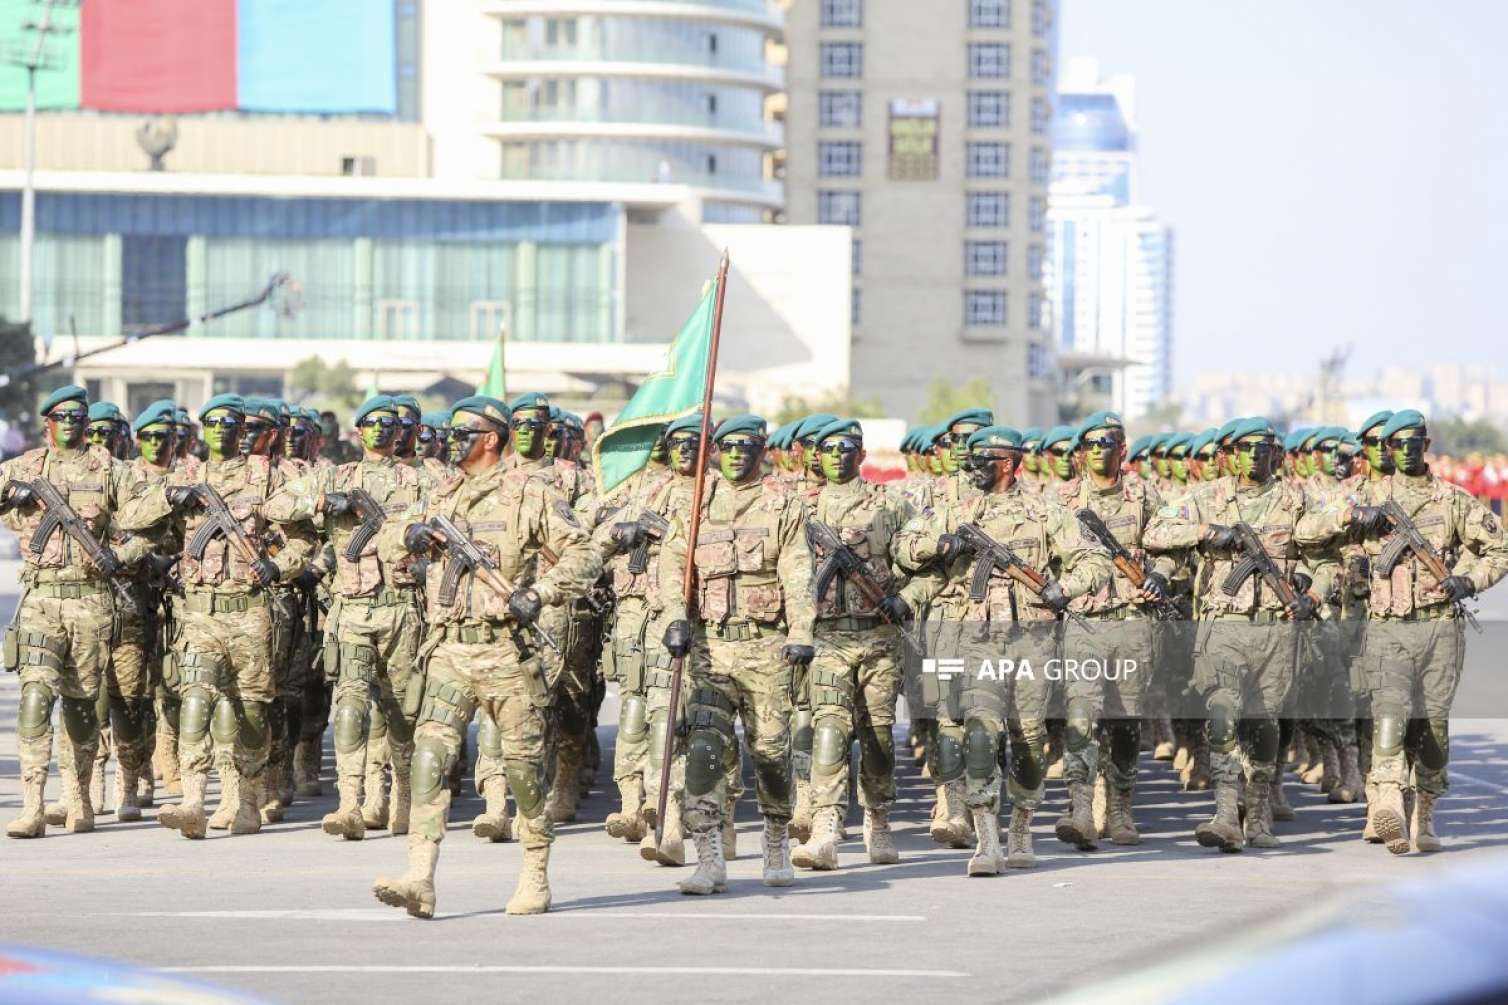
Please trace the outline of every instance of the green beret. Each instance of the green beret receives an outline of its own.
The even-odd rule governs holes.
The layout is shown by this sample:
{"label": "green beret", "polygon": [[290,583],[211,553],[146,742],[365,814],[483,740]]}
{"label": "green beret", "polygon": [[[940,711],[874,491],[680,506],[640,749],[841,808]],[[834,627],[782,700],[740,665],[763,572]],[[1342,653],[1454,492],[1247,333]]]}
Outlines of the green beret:
{"label": "green beret", "polygon": [[1131,442],[1129,447],[1127,456],[1129,460],[1136,460],[1145,454],[1151,437],[1149,436],[1142,436]]}
{"label": "green beret", "polygon": [[1249,417],[1244,419],[1232,430],[1231,437],[1234,442],[1250,436],[1263,436],[1276,439],[1276,431],[1270,422],[1262,417]]}
{"label": "green beret", "polygon": [[269,420],[275,423],[280,422],[280,413],[274,400],[258,397],[244,397],[243,402],[243,411],[246,416]]}
{"label": "green beret", "polygon": [[448,425],[449,421],[449,413],[442,411],[430,411],[422,413],[419,424],[437,429]]}
{"label": "green beret", "polygon": [[674,433],[687,430],[699,432],[702,424],[702,414],[699,410],[688,415],[672,420],[665,428],[664,435],[668,438]]}
{"label": "green beret", "polygon": [[119,407],[112,402],[103,401],[92,403],[88,408],[88,419],[91,423],[104,420],[124,424],[126,420]]}
{"label": "green beret", "polygon": [[421,408],[417,399],[412,395],[405,394],[392,396],[392,401],[395,408],[411,411],[416,418],[421,416]]}
{"label": "green beret", "polygon": [[177,406],[175,409],[175,424],[182,426],[187,426],[191,424],[188,409],[184,406]]}
{"label": "green beret", "polygon": [[1363,448],[1360,436],[1355,433],[1347,432],[1339,438],[1339,444],[1343,452],[1353,455],[1360,453]]}
{"label": "green beret", "polygon": [[1124,430],[1124,424],[1119,414],[1110,410],[1101,410],[1090,415],[1078,425],[1078,433],[1080,438],[1096,429],[1105,428]]}
{"label": "green beret", "polygon": [[838,418],[837,416],[827,413],[814,413],[803,418],[796,425],[792,434],[792,440],[795,441],[804,439],[815,434],[819,429]]}
{"label": "green beret", "polygon": [[1059,443],[1064,442],[1072,443],[1077,437],[1077,431],[1074,427],[1066,425],[1057,425],[1048,430],[1043,436],[1039,445],[1039,449],[1046,450]]}
{"label": "green beret", "polygon": [[1003,446],[1019,449],[1022,445],[1022,434],[1013,428],[1005,426],[990,425],[977,430],[969,436],[966,443],[967,449],[971,451],[979,447]]}
{"label": "green beret", "polygon": [[358,425],[370,414],[377,411],[396,412],[397,407],[393,397],[386,395],[377,395],[369,398],[358,407],[353,416],[353,425]]}
{"label": "green beret", "polygon": [[765,436],[766,423],[764,419],[758,416],[750,414],[742,414],[728,418],[719,423],[712,439],[719,442],[725,437],[735,433],[747,433],[752,434],[763,440]]}
{"label": "green beret", "polygon": [[516,413],[522,411],[548,411],[550,407],[550,402],[544,394],[536,392],[529,392],[519,396],[507,407],[509,411]]}
{"label": "green beret", "polygon": [[552,404],[549,407],[549,417],[552,422],[561,420],[564,413],[559,406]]}
{"label": "green beret", "polygon": [[1189,443],[1188,452],[1190,456],[1196,456],[1207,447],[1211,446],[1217,433],[1217,429],[1211,428],[1203,431],[1192,438]]}
{"label": "green beret", "polygon": [[839,435],[846,435],[856,437],[862,441],[864,435],[862,427],[858,420],[852,419],[837,419],[821,428],[815,435],[815,441],[819,444],[829,437]]}
{"label": "green beret", "polygon": [[456,401],[451,408],[451,419],[453,423],[456,412],[465,412],[479,416],[487,420],[500,429],[506,429],[510,421],[510,409],[507,403],[497,398],[483,395],[473,395]]}
{"label": "green beret", "polygon": [[556,417],[556,421],[577,432],[584,432],[584,423],[581,417],[573,412],[563,411]]}
{"label": "green beret", "polygon": [[308,407],[303,407],[298,410],[301,419],[315,423],[317,426],[320,422],[320,416],[318,410]]}
{"label": "green beret", "polygon": [[1347,435],[1347,431],[1342,427],[1331,426],[1317,429],[1313,438],[1313,445],[1316,449],[1326,442],[1334,440],[1339,441]]}
{"label": "green beret", "polygon": [[64,402],[75,401],[82,402],[87,408],[88,402],[87,391],[84,387],[77,385],[66,385],[55,390],[44,400],[40,409],[40,415],[47,416],[55,408]]}
{"label": "green beret", "polygon": [[204,403],[197,415],[201,422],[209,412],[218,409],[226,409],[237,413],[244,417],[246,406],[245,400],[239,395],[226,393],[214,396]]}
{"label": "green beret", "polygon": [[779,449],[788,449],[788,437],[794,423],[786,422],[776,427],[771,433],[767,441],[768,447]]}
{"label": "green beret", "polygon": [[1383,410],[1373,414],[1362,423],[1358,428],[1357,433],[1364,435],[1373,428],[1384,424],[1393,417],[1394,413],[1392,410]]}
{"label": "green beret", "polygon": [[917,438],[916,442],[918,451],[924,453],[928,452],[935,448],[937,439],[946,429],[937,423],[920,428],[917,432]]}
{"label": "green beret", "polygon": [[1300,427],[1292,430],[1282,438],[1282,445],[1285,451],[1292,452],[1297,450],[1302,442],[1309,434],[1312,431],[1306,427]]}
{"label": "green beret", "polygon": [[157,424],[165,424],[172,425],[175,421],[176,405],[171,399],[160,399],[153,402],[141,411],[132,424],[133,431],[138,432],[149,426]]}
{"label": "green beret", "polygon": [[1023,446],[1039,442],[1044,431],[1039,427],[1029,427],[1021,431],[1022,441]]}
{"label": "green beret", "polygon": [[1217,444],[1223,444],[1227,442],[1238,425],[1245,420],[1239,417],[1229,421],[1219,428],[1216,437]]}
{"label": "green beret", "polygon": [[1394,413],[1382,429],[1380,436],[1384,439],[1390,438],[1394,434],[1404,429],[1417,428],[1427,433],[1427,426],[1425,418],[1421,412],[1413,409],[1406,409]]}
{"label": "green beret", "polygon": [[1179,432],[1171,435],[1165,442],[1165,449],[1170,455],[1175,451],[1182,449],[1187,453],[1188,444],[1194,434],[1191,433]]}
{"label": "green beret", "polygon": [[954,413],[942,423],[943,431],[949,431],[955,425],[962,422],[973,422],[985,427],[993,425],[994,417],[991,409],[978,407],[963,409]]}

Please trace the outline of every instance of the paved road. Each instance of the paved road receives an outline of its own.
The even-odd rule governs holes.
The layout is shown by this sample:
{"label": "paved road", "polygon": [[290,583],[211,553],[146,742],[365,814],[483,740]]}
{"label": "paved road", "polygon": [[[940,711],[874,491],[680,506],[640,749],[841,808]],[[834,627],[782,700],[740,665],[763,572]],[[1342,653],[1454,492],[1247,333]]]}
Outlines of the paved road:
{"label": "paved road", "polygon": [[[857,839],[844,846],[840,872],[802,875],[788,891],[767,891],[759,882],[757,813],[751,801],[739,806],[741,857],[730,865],[729,893],[696,900],[673,892],[678,871],[649,866],[601,831],[610,795],[594,791],[580,823],[562,826],[552,870],[556,910],[542,918],[509,918],[501,912],[520,862],[518,846],[477,843],[463,826],[480,806],[472,795],[458,802],[439,865],[439,917],[425,924],[378,905],[368,892],[374,875],[403,869],[403,845],[384,833],[352,845],[324,837],[317,824],[334,797],[294,806],[287,820],[254,837],[187,842],[148,819],[128,826],[103,818],[95,834],[0,843],[5,909],[0,915],[0,939],[104,955],[150,967],[178,968],[279,1001],[378,1002],[432,999],[440,987],[451,1001],[524,991],[571,1002],[588,998],[752,1001],[810,993],[835,1001],[947,994],[990,1000],[1028,1000],[1136,965],[1342,892],[1366,894],[1378,884],[1501,853],[1508,845],[1508,720],[1472,720],[1456,724],[1452,791],[1439,812],[1446,853],[1397,859],[1357,839],[1362,809],[1330,806],[1312,789],[1295,794],[1299,820],[1279,827],[1284,849],[1223,857],[1197,848],[1190,832],[1209,811],[1209,797],[1180,793],[1170,769],[1149,762],[1137,809],[1144,845],[1080,855],[1058,845],[1050,832],[1064,793],[1055,782],[1036,832],[1040,868],[984,881],[963,876],[966,852],[939,849],[924,834],[927,788],[907,760],[898,813],[900,865],[869,867]],[[0,817],[10,818],[19,802],[15,750],[16,678],[0,677]],[[0,563],[0,590],[13,589],[13,567]],[[0,611],[8,619],[12,596],[0,596]]]}

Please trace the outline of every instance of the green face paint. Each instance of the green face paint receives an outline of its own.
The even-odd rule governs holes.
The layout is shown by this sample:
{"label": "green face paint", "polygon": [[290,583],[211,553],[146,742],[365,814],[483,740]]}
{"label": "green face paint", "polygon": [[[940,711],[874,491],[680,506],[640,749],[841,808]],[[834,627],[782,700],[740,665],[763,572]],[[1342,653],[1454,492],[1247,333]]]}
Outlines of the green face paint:
{"label": "green face paint", "polygon": [[834,435],[822,441],[820,458],[823,476],[830,482],[847,483],[859,475],[863,454],[862,442],[855,437]]}
{"label": "green face paint", "polygon": [[1325,475],[1334,477],[1335,473],[1336,449],[1332,447],[1330,448],[1321,448],[1318,452],[1318,467]]}
{"label": "green face paint", "polygon": [[736,483],[744,482],[758,470],[763,452],[763,441],[743,434],[731,434],[718,441],[720,471],[728,481]]}
{"label": "green face paint", "polygon": [[1026,473],[1033,476],[1037,475],[1039,464],[1038,455],[1033,451],[1028,450],[1023,456],[1023,460],[1022,465]]}
{"label": "green face paint", "polygon": [[1169,467],[1171,475],[1176,482],[1183,484],[1188,481],[1189,473],[1185,457],[1174,455],[1169,458]]}
{"label": "green face paint", "polygon": [[668,463],[669,457],[669,453],[667,444],[663,436],[657,438],[651,449],[650,460],[655,463],[662,465]]}
{"label": "green face paint", "polygon": [[1362,437],[1363,451],[1370,469],[1372,477],[1379,477],[1393,473],[1395,469],[1391,452],[1388,450],[1378,434],[1381,427],[1377,427],[1376,431]]}
{"label": "green face paint", "polygon": [[970,436],[979,429],[984,428],[981,424],[973,422],[959,422],[950,428],[946,435],[947,448],[942,459],[943,471],[949,475],[956,473],[962,466],[968,454],[967,443]]}
{"label": "green face paint", "polygon": [[174,436],[173,427],[165,424],[153,424],[145,427],[137,433],[137,443],[142,458],[152,465],[162,467],[171,459],[174,447]]}
{"label": "green face paint", "polygon": [[933,448],[926,456],[927,469],[929,473],[935,476],[940,475],[944,473],[943,462],[940,455],[942,451]]}
{"label": "green face paint", "polygon": [[397,441],[398,419],[394,412],[386,410],[376,410],[363,417],[357,428],[364,448],[375,453],[386,454],[393,452]]}
{"label": "green face paint", "polygon": [[216,408],[207,414],[202,421],[204,442],[211,457],[216,460],[223,460],[235,456],[238,451],[242,433],[242,417],[230,409]]}
{"label": "green face paint", "polygon": [[1212,481],[1220,476],[1220,471],[1219,466],[1216,461],[1213,452],[1201,453],[1200,479],[1206,481]]}
{"label": "green face paint", "polygon": [[1266,480],[1271,472],[1270,464],[1271,450],[1271,442],[1264,440],[1238,442],[1234,458],[1236,473],[1240,477],[1250,481],[1261,482]]}
{"label": "green face paint", "polygon": [[83,444],[87,427],[87,408],[71,403],[57,406],[46,417],[50,441],[54,446],[65,449],[76,449]]}
{"label": "green face paint", "polygon": [[[460,465],[481,454],[483,450],[482,443],[485,438],[485,434],[494,430],[488,426],[463,424],[458,426],[452,426],[449,432],[450,458],[452,464]],[[476,420],[479,424],[482,420]]]}
{"label": "green face paint", "polygon": [[535,460],[544,456],[546,448],[547,413],[534,410],[515,414],[512,424],[514,448],[518,455],[526,459]]}
{"label": "green face paint", "polygon": [[1089,471],[1100,477],[1113,478],[1120,475],[1123,439],[1118,432],[1110,430],[1090,430],[1083,439],[1084,459]]}
{"label": "green face paint", "polygon": [[1069,481],[1073,476],[1072,453],[1066,441],[1055,444],[1041,455],[1042,461],[1046,463],[1052,476],[1061,481]]}
{"label": "green face paint", "polygon": [[699,450],[699,434],[695,429],[676,432],[668,442],[668,451],[672,465],[677,474],[690,477],[695,472]]}
{"label": "green face paint", "polygon": [[1424,432],[1416,427],[1398,431],[1391,436],[1388,445],[1396,471],[1409,476],[1421,475],[1428,469],[1424,458],[1427,442]]}

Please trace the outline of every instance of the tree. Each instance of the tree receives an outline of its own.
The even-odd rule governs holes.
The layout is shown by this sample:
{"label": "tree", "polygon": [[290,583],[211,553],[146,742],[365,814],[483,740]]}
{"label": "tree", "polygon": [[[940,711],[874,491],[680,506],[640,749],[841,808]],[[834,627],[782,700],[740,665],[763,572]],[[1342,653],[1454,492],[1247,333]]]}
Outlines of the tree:
{"label": "tree", "polygon": [[362,392],[356,387],[354,369],[344,360],[329,366],[319,356],[311,356],[297,362],[290,374],[289,382],[290,390],[296,399],[303,403],[310,403],[314,398],[329,404],[338,404],[349,408],[359,404]]}
{"label": "tree", "polygon": [[887,414],[878,399],[852,397],[850,393],[845,390],[832,393],[823,397],[809,399],[791,395],[785,396],[779,409],[773,417],[772,426],[777,426],[815,413],[825,413],[844,418],[882,418]]}
{"label": "tree", "polygon": [[1444,456],[1461,457],[1471,453],[1491,454],[1508,453],[1508,438],[1502,429],[1483,419],[1469,421],[1457,416],[1449,416],[1429,421],[1428,431],[1431,442],[1431,452]]}
{"label": "tree", "polygon": [[942,379],[935,379],[930,386],[928,401],[919,414],[918,421],[923,424],[939,422],[962,410],[970,408],[994,408],[992,391],[988,382],[981,378],[974,378],[961,385],[954,385]]}
{"label": "tree", "polygon": [[8,322],[0,316],[0,372],[8,378],[0,388],[0,418],[15,423],[28,419],[36,404],[35,379],[15,376],[35,362],[35,346],[29,323]]}

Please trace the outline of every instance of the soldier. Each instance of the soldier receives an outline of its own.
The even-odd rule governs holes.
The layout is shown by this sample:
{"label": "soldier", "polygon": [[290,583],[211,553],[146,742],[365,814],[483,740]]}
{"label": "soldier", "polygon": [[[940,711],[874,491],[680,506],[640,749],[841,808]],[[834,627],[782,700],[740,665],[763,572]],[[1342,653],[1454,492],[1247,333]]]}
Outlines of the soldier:
{"label": "soldier", "polygon": [[[1357,659],[1374,719],[1369,779],[1369,825],[1392,854],[1404,854],[1412,847],[1421,853],[1441,848],[1433,817],[1435,802],[1448,791],[1449,714],[1464,660],[1463,601],[1496,584],[1508,571],[1508,540],[1496,515],[1465,491],[1435,476],[1424,458],[1430,443],[1425,417],[1415,409],[1395,412],[1376,434],[1392,455],[1394,474],[1359,486],[1350,498],[1337,496],[1298,528],[1299,540],[1312,544],[1330,540],[1348,530],[1357,535],[1369,559],[1370,578],[1364,651]],[[1408,549],[1391,570],[1380,559],[1386,537],[1407,530],[1382,507],[1395,507],[1430,545]],[[1422,713],[1411,778],[1405,746],[1410,716]],[[1405,812],[1404,791],[1411,787],[1415,798],[1411,822]]]}
{"label": "soldier", "polygon": [[376,396],[363,403],[353,416],[363,447],[363,460],[315,469],[288,483],[266,504],[269,516],[282,522],[322,521],[337,561],[332,585],[335,599],[326,628],[334,643],[327,648],[325,673],[335,672],[334,713],[338,806],[322,819],[323,832],[351,841],[362,840],[368,827],[362,805],[363,785],[373,783],[367,762],[372,725],[369,708],[379,707],[385,726],[385,748],[393,767],[392,804],[379,823],[397,834],[407,833],[410,802],[409,781],[414,725],[423,691],[423,675],[415,660],[423,628],[419,594],[411,560],[401,556],[395,563],[379,551],[377,534],[390,517],[417,509],[424,499],[424,479],[416,467],[396,462],[399,410],[391,396]]}
{"label": "soldier", "polygon": [[[1064,656],[1100,661],[1114,674],[1070,676],[1065,683],[1066,716],[1064,761],[1071,808],[1056,824],[1057,838],[1082,850],[1092,850],[1101,831],[1091,813],[1092,791],[1098,777],[1105,779],[1104,835],[1120,846],[1140,843],[1132,809],[1141,740],[1141,718],[1155,666],[1151,617],[1153,605],[1167,605],[1174,560],[1163,555],[1148,563],[1141,537],[1162,500],[1149,482],[1123,476],[1120,465],[1125,450],[1124,425],[1118,413],[1103,410],[1085,419],[1073,443],[1085,470],[1063,502],[1075,513],[1089,513],[1127,555],[1126,559],[1146,577],[1139,588],[1119,566],[1104,587],[1075,599],[1068,609],[1082,615],[1093,628],[1092,633],[1073,621],[1065,626]],[[1109,749],[1101,749],[1101,726]]]}
{"label": "soldier", "polygon": [[276,696],[272,647],[274,630],[268,589],[294,580],[315,551],[310,528],[274,525],[265,514],[266,502],[287,476],[264,456],[244,453],[241,444],[247,414],[244,398],[229,394],[212,397],[200,411],[210,460],[202,467],[180,467],[148,488],[122,511],[122,525],[131,530],[158,528],[184,543],[178,562],[184,589],[181,618],[182,630],[175,661],[181,698],[179,744],[184,801],[161,810],[158,821],[192,839],[204,838],[208,824],[203,805],[211,758],[210,739],[230,752],[230,763],[221,766],[224,789],[236,791],[236,809],[229,828],[233,834],[257,833],[262,824],[260,807],[270,746],[269,707]]}
{"label": "soldier", "polygon": [[196,425],[192,421],[185,406],[177,406],[175,410],[175,423],[177,438],[178,459],[192,458],[201,461],[206,458],[207,452]]}
{"label": "soldier", "polygon": [[1061,505],[1067,505],[1078,493],[1078,474],[1074,457],[1078,430],[1068,425],[1057,425],[1044,433],[1039,445],[1039,459],[1038,468],[1044,480],[1044,490],[1051,492],[1053,500]]}
{"label": "soldier", "polygon": [[90,403],[86,436],[89,444],[103,447],[114,459],[124,461],[130,457],[130,426],[118,406],[111,402],[103,401]]}
{"label": "soldier", "polygon": [[[524,851],[518,887],[506,907],[509,914],[540,914],[549,908],[548,862],[554,827],[544,809],[544,738],[550,697],[533,635],[541,608],[560,605],[583,594],[600,572],[600,560],[566,500],[539,474],[502,461],[511,426],[508,405],[494,398],[476,394],[453,405],[450,434],[460,471],[405,518],[388,521],[379,536],[383,560],[395,566],[409,554],[431,557],[437,567],[425,577],[427,634],[419,655],[427,676],[415,734],[407,873],[398,879],[378,878],[373,889],[378,899],[420,918],[432,918],[435,906],[434,873],[452,799],[444,780],[461,750],[461,736],[479,705],[500,733],[500,755],[519,810],[518,835]],[[528,583],[524,578],[547,546],[559,558],[549,570]],[[467,540],[456,540],[437,521],[442,519]],[[498,766],[479,763],[478,782]]]}
{"label": "soldier", "polygon": [[449,416],[447,412],[441,411],[422,412],[418,436],[418,454],[424,459],[438,461],[442,468],[448,468],[446,444]]}
{"label": "soldier", "polygon": [[[892,540],[913,514],[909,503],[882,484],[863,481],[859,469],[865,457],[862,426],[855,420],[835,420],[819,430],[814,439],[827,483],[807,513],[807,538],[813,552],[816,619],[813,634],[817,654],[809,670],[808,701],[814,712],[811,775],[813,822],[809,839],[793,850],[793,863],[804,868],[836,870],[838,830],[847,805],[850,746],[857,737],[861,750],[860,802],[864,809],[864,841],[871,863],[888,864],[900,861],[890,832],[889,813],[896,799],[893,727],[901,676],[898,660],[899,626],[908,626],[913,612],[898,594],[899,578],[891,563]],[[864,567],[847,573],[839,549]]]}
{"label": "soldier", "polygon": [[[1072,598],[1099,590],[1109,579],[1109,559],[1086,540],[1071,514],[1050,497],[1023,492],[1015,478],[1021,458],[1021,433],[1007,426],[988,426],[973,433],[967,443],[969,472],[980,495],[913,518],[897,537],[899,565],[917,574],[905,593],[930,602],[929,652],[946,659],[963,658],[962,693],[940,710],[934,779],[946,783],[963,778],[978,845],[966,868],[970,876],[996,875],[1002,866],[1033,867],[1030,819],[1043,797],[1045,716],[1049,687],[1046,670],[1057,651],[1056,621]],[[970,529],[1009,549],[1041,575],[1055,561],[1061,573],[1033,591],[1008,576],[994,554],[975,553],[981,542]],[[1007,857],[1000,854],[998,747],[1008,725],[1011,744],[1009,791],[1012,803]],[[978,661],[997,657],[1000,647],[1023,673],[1006,672],[1004,681]],[[979,598],[972,584],[983,580],[984,596]],[[985,577],[976,575],[979,562],[988,563]]]}
{"label": "soldier", "polygon": [[[324,734],[331,711],[333,682],[328,682],[323,658],[325,624],[332,599],[327,580],[337,561],[327,539],[323,540],[305,573],[306,581],[315,580],[315,604],[310,613],[316,618],[301,640],[303,651],[297,656],[305,674],[298,735],[292,758],[293,779],[296,795],[308,797],[322,795],[320,775]],[[309,472],[333,467],[330,461],[320,455],[321,433],[319,413],[312,409],[302,408],[287,440],[287,455],[307,463]]]}
{"label": "soldier", "polygon": [[[1216,815],[1195,830],[1200,845],[1238,852],[1248,843],[1265,849],[1279,846],[1272,832],[1271,791],[1278,767],[1279,722],[1294,681],[1296,636],[1292,622],[1310,620],[1329,587],[1330,571],[1313,550],[1299,547],[1292,530],[1305,513],[1305,496],[1290,484],[1273,478],[1276,434],[1267,420],[1251,417],[1232,429],[1237,478],[1225,479],[1161,507],[1142,539],[1153,552],[1180,552],[1197,549],[1203,559],[1195,589],[1197,625],[1194,682],[1209,708],[1207,727],[1216,797]],[[1280,581],[1271,582],[1254,561],[1245,564],[1245,578],[1233,583],[1232,572],[1247,554],[1240,532],[1243,527],[1253,532]],[[1244,768],[1246,808],[1244,836],[1237,806]]]}
{"label": "soldier", "polygon": [[[753,756],[759,805],[765,821],[763,837],[763,882],[770,887],[792,883],[788,827],[792,812],[791,725],[793,674],[806,671],[815,654],[812,643],[811,556],[802,528],[802,503],[776,480],[759,475],[766,427],[758,416],[742,415],[722,421],[715,434],[722,478],[709,481],[703,503],[703,520],[696,542],[688,542],[690,513],[677,514],[661,555],[660,591],[669,623],[662,642],[673,657],[690,656],[689,738],[686,767],[685,814],[699,856],[696,874],[679,885],[684,894],[711,894],[727,889],[721,830],[731,809],[726,792],[726,770],[739,759],[733,717],[741,717]],[[680,590],[686,548],[694,546],[698,578],[695,628]]]}
{"label": "soldier", "polygon": [[[127,467],[85,440],[88,406],[86,389],[73,384],[53,391],[38,410],[45,423],[47,443],[0,465],[0,510],[5,525],[21,539],[25,560],[21,576],[23,592],[5,636],[4,669],[21,674],[17,728],[23,809],[6,828],[10,838],[42,837],[46,828],[43,798],[53,740],[52,709],[61,700],[64,733],[58,761],[64,784],[65,824],[70,833],[93,830],[94,818],[89,793],[100,728],[95,709],[112,634],[118,596],[109,581],[147,553],[146,542],[136,539],[116,543],[110,535],[112,516],[138,490]],[[43,502],[49,488],[59,494],[79,520],[72,529],[47,518],[63,518]]]}

